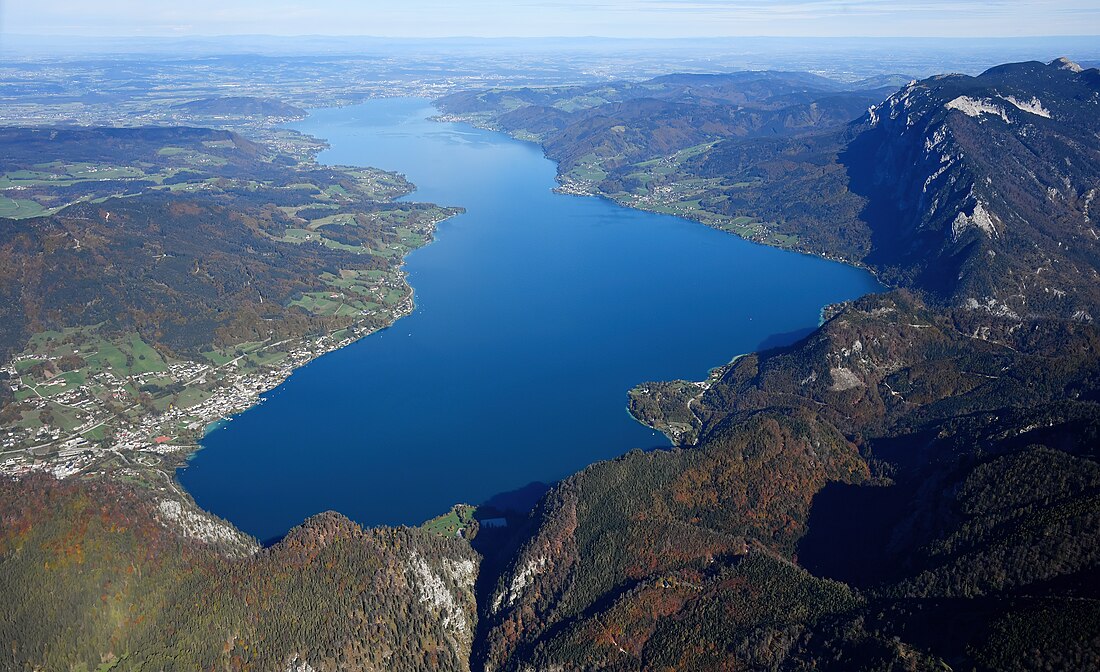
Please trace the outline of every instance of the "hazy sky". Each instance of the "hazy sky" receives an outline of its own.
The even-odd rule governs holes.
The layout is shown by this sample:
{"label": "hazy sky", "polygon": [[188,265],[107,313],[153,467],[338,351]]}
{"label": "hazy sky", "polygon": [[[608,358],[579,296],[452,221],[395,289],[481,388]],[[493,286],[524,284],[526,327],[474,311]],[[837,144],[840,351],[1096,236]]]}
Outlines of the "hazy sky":
{"label": "hazy sky", "polygon": [[574,2],[559,0],[0,0],[0,33],[29,34],[127,36],[134,35],[311,34],[422,37],[459,36],[566,36],[673,37],[755,35],[782,36],[958,36],[975,37],[1100,34],[1100,0],[594,0]]}

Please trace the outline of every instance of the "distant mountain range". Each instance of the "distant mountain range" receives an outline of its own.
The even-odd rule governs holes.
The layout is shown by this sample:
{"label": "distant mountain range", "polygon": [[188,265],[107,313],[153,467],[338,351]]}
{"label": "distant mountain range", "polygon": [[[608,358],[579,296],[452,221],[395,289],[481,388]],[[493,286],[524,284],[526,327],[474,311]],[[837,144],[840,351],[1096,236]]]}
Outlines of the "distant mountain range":
{"label": "distant mountain range", "polygon": [[[824,325],[793,346],[739,357],[704,380],[645,383],[630,393],[633,415],[677,439],[677,448],[599,462],[555,485],[506,540],[482,535],[477,554],[465,539],[435,539],[422,530],[362,530],[333,513],[313,519],[271,548],[259,552],[229,530],[214,543],[157,523],[174,514],[139,487],[97,478],[75,482],[36,476],[0,487],[0,596],[15,607],[0,614],[1,659],[13,668],[164,669],[787,670],[1100,669],[1100,328],[1100,234],[1094,220],[1100,177],[1100,72],[1061,61],[1004,65],[977,76],[944,75],[886,89],[889,79],[851,88],[808,74],[671,75],[640,83],[466,92],[440,101],[444,112],[539,142],[558,163],[564,188],[654,210],[683,214],[754,239],[863,264],[898,289],[826,309]],[[57,214],[57,226],[99,212],[80,204]],[[159,195],[129,210],[135,218],[169,196]],[[48,227],[9,219],[7,229]]]}
{"label": "distant mountain range", "polygon": [[444,111],[541,141],[550,157],[560,162],[562,173],[568,173],[594,154],[613,179],[625,175],[624,168],[646,159],[670,154],[701,143],[733,137],[740,138],[785,136],[847,122],[894,91],[898,87],[876,82],[874,88],[850,88],[826,78],[804,73],[768,72],[746,72],[720,75],[681,74],[669,75],[638,83],[624,82],[577,87],[459,92],[437,101]]}

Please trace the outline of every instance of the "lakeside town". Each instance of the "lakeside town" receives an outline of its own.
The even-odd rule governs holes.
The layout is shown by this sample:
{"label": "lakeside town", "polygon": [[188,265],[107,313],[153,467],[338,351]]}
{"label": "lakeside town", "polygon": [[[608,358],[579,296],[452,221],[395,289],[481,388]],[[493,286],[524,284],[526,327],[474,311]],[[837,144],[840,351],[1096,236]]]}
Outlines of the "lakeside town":
{"label": "lakeside town", "polygon": [[[362,319],[351,326],[332,333],[280,341],[245,344],[223,353],[210,353],[209,361],[166,360],[135,337],[142,363],[113,344],[90,338],[84,329],[40,339],[0,370],[0,376],[24,409],[20,421],[0,424],[0,474],[18,477],[41,470],[60,478],[115,467],[181,465],[210,427],[263,401],[262,395],[283,383],[296,369],[325,354],[345,346],[390,324],[414,310],[413,292],[402,273],[380,286],[388,291],[404,292],[381,316],[378,311],[363,311]],[[63,372],[67,362],[83,360],[84,366]],[[123,354],[116,362],[103,351]],[[59,350],[69,351],[57,358]]]}

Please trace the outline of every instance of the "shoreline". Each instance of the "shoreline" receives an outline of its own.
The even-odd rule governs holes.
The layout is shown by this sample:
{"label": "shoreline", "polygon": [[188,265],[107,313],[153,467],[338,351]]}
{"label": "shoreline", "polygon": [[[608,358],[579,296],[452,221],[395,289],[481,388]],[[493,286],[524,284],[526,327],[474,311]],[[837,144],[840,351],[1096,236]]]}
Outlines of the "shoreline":
{"label": "shoreline", "polygon": [[[627,390],[628,403],[625,410],[636,422],[665,436],[675,449],[695,446],[702,425],[691,406],[710,389],[712,384],[728,371],[741,359],[760,351],[750,351],[736,355],[726,363],[713,367],[702,382],[683,379],[641,382]],[[747,237],[733,230],[719,226],[691,213],[669,213],[623,201],[589,186],[577,184],[560,172],[560,162],[549,157],[538,139],[499,128],[487,120],[465,117],[460,114],[442,112],[429,120],[447,123],[459,123],[483,130],[499,133],[518,141],[536,145],[546,159],[554,162],[556,186],[553,193],[570,196],[599,198],[617,206],[655,214],[671,216],[700,224],[737,237],[747,242],[845,265],[868,273],[887,292],[896,288],[883,281],[877,270],[859,261],[782,244],[765,238]],[[687,430],[678,430],[667,422],[648,422],[633,411],[637,397],[648,396],[662,388],[693,387],[695,392],[684,403],[693,420]],[[821,328],[828,321],[830,312],[835,313],[842,302],[821,305],[817,323],[811,332]]]}
{"label": "shoreline", "polygon": [[701,214],[691,212],[679,213],[671,213],[620,200],[589,185],[580,184],[559,171],[560,161],[550,158],[540,140],[524,134],[507,131],[493,124],[488,120],[451,113],[442,112],[429,120],[450,123],[462,123],[478,129],[500,133],[515,140],[537,146],[547,159],[554,162],[556,171],[555,180],[559,185],[552,190],[559,194],[580,197],[593,197],[602,199],[622,207],[650,213],[675,217],[694,222],[735,236],[748,242],[842,264],[865,271],[888,290],[895,288],[883,280],[878,270],[860,261],[796,246],[787,245],[764,237],[749,237],[730,229],[705,220]]}
{"label": "shoreline", "polygon": [[[136,476],[141,469],[150,484],[164,481],[164,487],[154,488],[161,523],[186,537],[225,547],[230,555],[250,555],[267,546],[229,521],[200,506],[177,476],[179,469],[187,468],[191,458],[204,448],[202,441],[213,432],[227,427],[234,418],[264,403],[266,395],[285,383],[294,373],[315,360],[387,329],[415,311],[415,290],[407,280],[403,258],[399,268],[404,295],[383,325],[371,327],[362,321],[330,333],[285,340],[258,348],[254,352],[276,345],[289,345],[288,353],[278,369],[245,376],[243,381],[247,388],[242,395],[240,384],[216,392],[196,406],[144,418],[146,422],[123,432],[107,448],[63,454],[59,451],[53,458],[22,462],[17,457],[33,455],[25,450],[15,453],[17,458],[0,462],[0,479],[8,478],[16,482],[35,473],[47,473],[59,480],[81,477],[117,479]],[[170,423],[180,415],[188,416],[192,425],[202,426],[201,436],[179,443],[160,443],[150,438],[163,423]],[[431,223],[424,247],[433,241],[438,224],[464,212],[459,210]],[[56,446],[61,440],[53,440],[41,446]],[[261,376],[262,382],[248,379],[252,376]],[[347,332],[343,338],[333,339],[340,332]]]}
{"label": "shoreline", "polygon": [[[294,372],[326,354],[348,346],[368,336],[388,328],[415,311],[415,291],[403,269],[405,256],[414,250],[407,250],[399,267],[402,288],[405,294],[384,325],[371,328],[359,323],[331,333],[304,337],[295,341],[290,347],[301,353],[295,357],[288,356],[277,372],[267,372],[262,384],[253,384],[245,397],[214,394],[208,401],[211,412],[199,418],[203,422],[201,436],[182,445],[169,443],[158,445],[148,441],[114,444],[111,451],[125,450],[141,455],[157,454],[160,458],[159,466],[174,469],[168,481],[188,509],[216,520],[220,518],[200,507],[176,476],[176,470],[186,468],[190,459],[202,449],[202,440],[218,429],[223,428],[237,416],[263,403],[267,394],[286,382]],[[561,195],[594,196],[608,201],[619,207],[628,207],[639,211],[672,216],[723,230],[751,243],[768,244],[681,214],[658,212],[614,199],[603,194],[570,192],[561,189],[560,163],[554,160],[557,186],[551,190]],[[646,422],[631,410],[635,390],[646,385],[659,385],[663,383],[641,383],[625,391],[631,401],[626,408],[632,419],[642,426],[662,433],[674,447],[689,446],[682,439],[684,435],[670,433],[666,427]],[[664,384],[689,384],[698,393],[687,403],[689,412],[693,400],[704,393],[711,383],[747,353],[740,353],[725,364],[712,368],[704,382],[670,381]],[[446,118],[444,114],[427,118],[432,121],[458,122],[499,133],[514,140],[533,142],[530,138],[518,137],[494,128],[472,124],[466,120]],[[458,210],[432,223],[425,245],[434,241],[434,234],[439,224],[462,212]],[[89,470],[95,464],[88,464],[57,477],[66,478]],[[404,200],[415,194],[417,187],[410,183],[412,189],[393,200]],[[822,257],[809,252],[773,245],[778,248],[811,256]],[[826,309],[827,305],[819,312],[819,325]],[[344,338],[333,339],[340,332],[348,333]],[[831,259],[855,267],[860,267],[843,260]],[[314,138],[320,144],[327,145],[327,140]],[[543,148],[539,145],[543,157],[549,160]],[[429,105],[434,101],[424,99]],[[259,350],[271,346],[263,345]]]}
{"label": "shoreline", "polygon": [[[61,391],[23,380],[27,360],[53,362],[53,345],[43,350],[32,341],[1,368],[9,374],[16,390],[35,402],[35,408],[52,408],[55,404],[71,408],[74,419],[69,424],[44,427],[37,435],[0,448],[0,477],[15,481],[42,472],[57,479],[84,478],[127,479],[150,488],[164,502],[177,502],[188,517],[201,516],[223,527],[227,523],[199,506],[177,477],[178,469],[185,468],[202,447],[205,439],[243,413],[260,405],[298,370],[321,357],[393,326],[416,310],[415,291],[404,268],[409,253],[434,242],[439,224],[462,213],[465,209],[436,204],[437,212],[418,223],[419,242],[404,247],[396,264],[374,282],[377,290],[388,296],[378,306],[353,315],[340,327],[272,342],[274,337],[258,343],[242,343],[212,348],[205,359],[196,355],[181,358],[154,351],[158,362],[152,369],[117,365],[81,373],[80,384],[70,384]],[[156,408],[139,403],[138,389],[155,378],[166,378],[182,386],[172,397],[163,397]],[[391,173],[407,183],[405,190],[380,202],[409,202],[418,188],[398,172],[355,165],[353,169]],[[315,157],[329,142],[309,135],[313,150],[303,163],[338,169],[342,166],[317,162]],[[70,328],[77,334],[86,331],[109,345],[127,334],[99,334],[97,324]],[[100,399],[99,387],[118,391],[110,404]],[[190,403],[176,407],[172,401],[187,395]],[[230,524],[234,538],[248,536]],[[318,278],[318,289],[326,287]]]}

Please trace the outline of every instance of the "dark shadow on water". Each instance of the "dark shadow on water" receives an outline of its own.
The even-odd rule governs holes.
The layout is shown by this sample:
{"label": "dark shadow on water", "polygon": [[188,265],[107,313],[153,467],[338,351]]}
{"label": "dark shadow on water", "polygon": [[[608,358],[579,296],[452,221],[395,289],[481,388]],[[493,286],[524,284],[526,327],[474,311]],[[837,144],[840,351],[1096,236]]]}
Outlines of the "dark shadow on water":
{"label": "dark shadow on water", "polygon": [[817,327],[810,327],[787,332],[775,334],[769,336],[757,345],[756,350],[758,352],[791,346],[801,341],[817,330]]}
{"label": "dark shadow on water", "polygon": [[[534,481],[519,488],[495,494],[479,505],[474,517],[479,521],[490,519],[503,519],[508,522],[503,528],[497,529],[483,527],[476,538],[471,541],[471,545],[486,558],[498,556],[512,548],[512,540],[526,523],[528,517],[545,495],[556,483]],[[290,531],[278,535],[258,540],[263,548],[269,548],[281,542]],[[640,450],[644,452],[651,452],[674,449],[670,446],[657,446]],[[366,528],[373,527],[357,521],[353,521]]]}
{"label": "dark shadow on water", "polygon": [[494,495],[479,506],[478,512],[475,516],[478,520],[493,517],[505,517],[509,513],[513,514],[518,513],[524,515],[530,512],[551,486],[539,481],[534,481],[520,488]]}
{"label": "dark shadow on water", "polygon": [[482,661],[472,669],[478,669],[483,662],[486,638],[491,622],[487,608],[499,580],[523,544],[531,538],[538,529],[538,515],[536,510],[553,485],[535,481],[517,489],[494,495],[478,506],[475,519],[481,521],[503,518],[507,523],[501,527],[491,527],[481,524],[470,544],[482,558],[474,588],[478,610],[478,624],[474,634],[473,657]]}
{"label": "dark shadow on water", "polygon": [[269,548],[279,543],[286,537],[286,533],[285,533],[264,540],[260,540],[260,543],[263,548]]}

